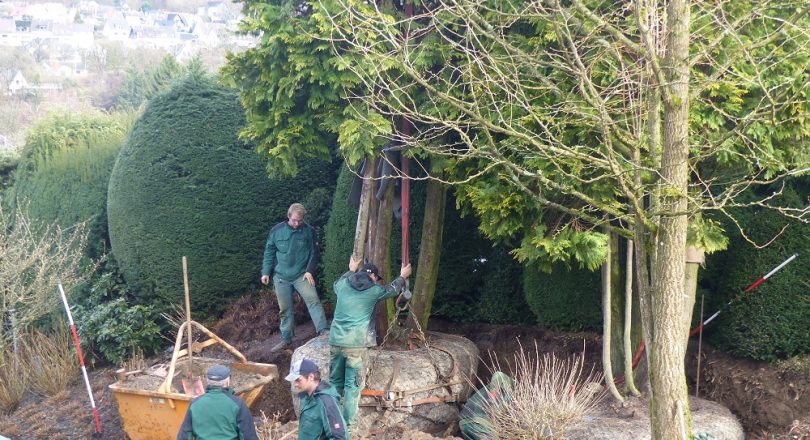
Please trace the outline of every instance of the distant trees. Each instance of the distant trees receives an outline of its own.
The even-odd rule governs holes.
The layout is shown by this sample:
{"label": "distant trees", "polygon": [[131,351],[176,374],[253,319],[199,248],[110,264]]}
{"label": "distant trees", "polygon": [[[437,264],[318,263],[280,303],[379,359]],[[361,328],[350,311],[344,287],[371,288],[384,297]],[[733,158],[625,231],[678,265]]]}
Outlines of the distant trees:
{"label": "distant trees", "polygon": [[136,68],[132,69],[122,83],[115,102],[115,109],[137,109],[156,94],[169,88],[175,80],[182,77],[190,71],[202,72],[202,68],[198,63],[192,63],[187,66],[181,65],[172,55],[166,55],[157,67],[141,70]]}

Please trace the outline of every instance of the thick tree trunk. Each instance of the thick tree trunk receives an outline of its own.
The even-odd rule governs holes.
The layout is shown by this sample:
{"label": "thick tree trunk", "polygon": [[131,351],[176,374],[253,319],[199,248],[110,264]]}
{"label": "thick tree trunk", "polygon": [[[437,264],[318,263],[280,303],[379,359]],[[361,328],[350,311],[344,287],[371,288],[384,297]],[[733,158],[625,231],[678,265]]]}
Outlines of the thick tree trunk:
{"label": "thick tree trunk", "polygon": [[[381,277],[387,282],[392,278],[390,244],[393,216],[392,210],[394,185],[390,184],[385,192],[383,199],[379,202],[378,207],[376,221],[375,236],[370,253],[371,260],[379,268]],[[377,304],[375,313],[377,336],[377,343],[381,343],[386,334],[389,325],[388,312],[388,308],[385,302],[381,302]]]}
{"label": "thick tree trunk", "polygon": [[[426,328],[432,307],[432,303],[436,288],[442,243],[443,224],[445,214],[447,186],[435,180],[428,180],[427,191],[418,265],[418,269],[413,290],[414,296],[412,302],[413,311],[418,318],[422,329]],[[413,326],[414,322],[409,322],[409,326]]]}
{"label": "thick tree trunk", "polygon": [[364,258],[366,249],[370,213],[371,207],[375,202],[373,195],[373,179],[374,171],[376,160],[369,158],[367,160],[363,175],[363,181],[355,233],[353,252],[354,259],[360,259]]}
{"label": "thick tree trunk", "polygon": [[690,6],[688,0],[670,0],[667,8],[666,39],[666,52],[663,62],[664,74],[667,80],[664,92],[668,94],[664,101],[664,133],[660,173],[661,179],[661,215],[651,276],[653,335],[650,351],[650,369],[649,373],[652,396],[650,402],[652,439],[690,439],[692,429],[684,367],[689,323],[688,318],[695,299],[684,290],[687,223],[688,136],[689,82],[689,36]]}

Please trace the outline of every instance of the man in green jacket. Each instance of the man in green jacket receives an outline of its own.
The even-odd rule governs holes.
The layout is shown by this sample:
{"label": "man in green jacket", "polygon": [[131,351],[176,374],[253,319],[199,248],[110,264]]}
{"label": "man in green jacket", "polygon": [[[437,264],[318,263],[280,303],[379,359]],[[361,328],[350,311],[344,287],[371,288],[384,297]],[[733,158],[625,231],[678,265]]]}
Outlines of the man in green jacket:
{"label": "man in green jacket", "polygon": [[314,362],[308,359],[303,359],[299,362],[291,365],[291,370],[286,379],[294,384],[299,391],[300,406],[298,440],[320,440],[324,439],[345,440],[349,438],[346,429],[345,422],[340,410],[338,403],[339,396],[333,387],[325,381],[321,381],[320,370]]}
{"label": "man in green jacket", "polygon": [[401,267],[400,275],[387,285],[382,285],[378,269],[373,263],[367,263],[361,266],[361,262],[351,257],[349,264],[349,270],[334,283],[334,290],[337,300],[329,337],[330,347],[330,380],[343,399],[343,415],[348,425],[348,432],[355,425],[361,391],[364,387],[368,350],[366,334],[377,302],[384,299],[394,297],[402,292],[412,271],[411,264]]}
{"label": "man in green jacket", "polygon": [[293,299],[293,290],[297,291],[304,301],[308,309],[317,333],[321,334],[329,330],[325,314],[317,293],[313,274],[317,265],[318,254],[314,228],[304,222],[305,208],[299,203],[293,203],[288,210],[288,220],[277,224],[269,232],[265,248],[260,281],[265,285],[269,284],[271,272],[281,316],[280,325],[281,341],[271,348],[272,353],[291,346],[294,324]]}
{"label": "man in green jacket", "polygon": [[230,369],[223,365],[214,365],[207,370],[208,385],[205,394],[194,399],[190,403],[176,440],[258,440],[257,434],[252,416],[244,401],[233,394],[229,388],[230,382]]}
{"label": "man in green jacket", "polygon": [[468,400],[460,414],[459,428],[465,440],[487,440],[495,438],[491,422],[491,416],[498,412],[499,405],[509,402],[509,394],[515,385],[513,379],[501,372],[494,372],[489,384],[478,390]]}

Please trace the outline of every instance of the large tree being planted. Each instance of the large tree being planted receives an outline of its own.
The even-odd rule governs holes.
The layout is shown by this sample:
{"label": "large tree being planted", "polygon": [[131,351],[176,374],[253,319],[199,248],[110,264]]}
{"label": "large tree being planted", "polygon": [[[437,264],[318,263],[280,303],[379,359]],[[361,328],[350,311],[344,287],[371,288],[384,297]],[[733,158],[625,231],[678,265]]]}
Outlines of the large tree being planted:
{"label": "large tree being planted", "polygon": [[[766,187],[789,176],[808,172],[809,157],[807,112],[808,6],[786,2],[635,1],[621,5],[577,0],[563,3],[548,1],[423,3],[412,20],[363,1],[321,1],[314,10],[330,19],[335,54],[350,53],[343,64],[363,80],[365,94],[355,94],[355,115],[367,121],[403,116],[422,129],[398,140],[414,153],[450,159],[441,179],[458,185],[461,193],[482,219],[482,228],[493,236],[523,235],[523,243],[515,252],[520,260],[550,263],[574,259],[591,268],[599,267],[608,255],[608,238],[601,228],[634,241],[635,277],[648,353],[652,438],[685,439],[692,435],[683,361],[694,300],[694,257],[687,262],[687,245],[712,251],[724,245],[721,229],[708,215],[730,215],[729,207],[755,205],[807,221],[808,210],[781,203],[779,187],[752,201],[739,196],[751,187]],[[357,64],[360,54],[369,61]]]}

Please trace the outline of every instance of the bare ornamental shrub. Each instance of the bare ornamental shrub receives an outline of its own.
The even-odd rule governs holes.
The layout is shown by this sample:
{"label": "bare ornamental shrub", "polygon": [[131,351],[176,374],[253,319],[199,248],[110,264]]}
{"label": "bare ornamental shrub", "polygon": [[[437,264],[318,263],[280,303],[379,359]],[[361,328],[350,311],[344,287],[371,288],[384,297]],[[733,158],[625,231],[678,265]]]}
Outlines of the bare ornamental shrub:
{"label": "bare ornamental shrub", "polygon": [[19,405],[29,385],[29,372],[21,356],[10,351],[5,351],[2,355],[2,362],[0,362],[0,408],[4,413],[9,413],[15,410]]}
{"label": "bare ornamental shrub", "polygon": [[[259,440],[293,440],[298,432],[298,430],[293,428],[285,431],[284,426],[280,421],[281,413],[277,412],[273,415],[272,419],[267,416],[262,410],[256,421],[256,427],[257,435]],[[289,425],[287,428],[291,428]]]}
{"label": "bare ornamental shrub", "polygon": [[565,432],[580,423],[585,416],[593,413],[600,400],[605,396],[606,391],[601,385],[602,375],[591,370],[587,375],[583,373],[584,356],[565,359],[558,358],[552,353],[541,354],[536,346],[534,352],[527,352],[522,348],[515,354],[514,383],[511,391],[506,391],[504,399],[491,399],[483,402],[482,408],[490,424],[492,438],[503,439],[538,439],[548,440],[565,438]]}
{"label": "bare ornamental shrub", "polygon": [[32,220],[24,209],[20,208],[11,216],[0,208],[0,312],[6,317],[13,308],[16,329],[24,329],[37,319],[57,310],[60,300],[56,287],[58,283],[62,284],[67,292],[87,278],[94,268],[92,264],[85,263],[83,257],[87,242],[87,225],[83,222],[66,229],[53,225],[42,225]]}
{"label": "bare ornamental shrub", "polygon": [[78,361],[74,354],[69,329],[63,328],[50,334],[34,332],[25,336],[22,341],[22,350],[25,354],[24,362],[29,372],[31,381],[31,388],[38,393],[47,396],[53,396],[65,390],[79,378],[79,368]]}

